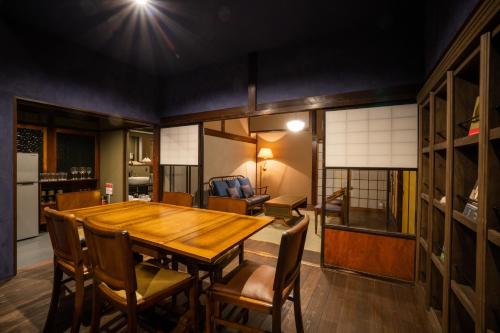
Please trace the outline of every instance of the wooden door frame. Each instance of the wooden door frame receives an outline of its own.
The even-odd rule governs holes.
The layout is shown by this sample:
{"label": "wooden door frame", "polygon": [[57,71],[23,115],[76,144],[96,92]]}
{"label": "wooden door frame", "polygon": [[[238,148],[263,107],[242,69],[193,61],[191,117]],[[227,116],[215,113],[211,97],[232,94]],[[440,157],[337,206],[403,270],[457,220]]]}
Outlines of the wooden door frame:
{"label": "wooden door frame", "polygon": [[[13,255],[12,263],[13,271],[13,276],[17,275],[17,192],[17,143],[18,113],[19,105],[23,103],[27,104],[36,105],[42,108],[47,108],[58,109],[65,112],[73,112],[83,115],[92,116],[98,118],[107,118],[112,117],[132,123],[136,123],[145,126],[149,126],[157,128],[157,124],[137,119],[126,117],[119,117],[99,112],[66,106],[14,95],[12,105],[12,141],[12,164],[13,168],[12,187],[12,199],[13,203],[12,207],[13,213],[12,241],[13,247],[12,251]],[[157,185],[153,184],[153,192]],[[62,129],[65,131],[72,131],[70,130]]]}

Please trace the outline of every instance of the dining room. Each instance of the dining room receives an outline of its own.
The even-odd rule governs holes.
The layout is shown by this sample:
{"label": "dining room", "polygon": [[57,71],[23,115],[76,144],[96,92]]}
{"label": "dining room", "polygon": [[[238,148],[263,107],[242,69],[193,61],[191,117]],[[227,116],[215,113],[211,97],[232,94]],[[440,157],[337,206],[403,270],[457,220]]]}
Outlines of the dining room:
{"label": "dining room", "polygon": [[400,2],[388,1],[270,1],[170,0],[48,1],[0,1],[0,37],[6,46],[0,54],[0,279],[0,332],[500,332],[500,216],[498,207],[500,154],[500,70],[500,1],[492,0]]}

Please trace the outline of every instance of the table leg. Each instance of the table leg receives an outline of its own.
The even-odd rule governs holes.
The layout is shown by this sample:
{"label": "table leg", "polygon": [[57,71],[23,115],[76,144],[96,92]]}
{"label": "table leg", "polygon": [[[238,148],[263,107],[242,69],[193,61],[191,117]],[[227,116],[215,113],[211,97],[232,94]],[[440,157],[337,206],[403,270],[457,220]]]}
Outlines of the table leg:
{"label": "table leg", "polygon": [[193,262],[191,262],[188,266],[188,270],[189,274],[193,276],[195,280],[194,282],[193,291],[196,299],[196,303],[198,308],[197,311],[193,311],[193,315],[194,313],[198,314],[193,316],[193,322],[195,327],[200,328],[200,324],[199,319],[201,311],[202,310],[199,298],[200,296],[200,289],[201,291],[200,284],[201,282],[199,278],[199,268],[197,264]]}

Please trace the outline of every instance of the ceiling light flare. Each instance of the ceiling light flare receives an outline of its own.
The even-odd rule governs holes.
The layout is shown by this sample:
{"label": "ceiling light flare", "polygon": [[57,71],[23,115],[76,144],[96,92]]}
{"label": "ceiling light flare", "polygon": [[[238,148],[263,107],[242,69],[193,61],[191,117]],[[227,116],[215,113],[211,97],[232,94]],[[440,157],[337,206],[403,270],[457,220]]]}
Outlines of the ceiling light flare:
{"label": "ceiling light flare", "polygon": [[134,1],[137,6],[144,7],[148,5],[149,4],[149,0],[134,0]]}
{"label": "ceiling light flare", "polygon": [[303,130],[305,126],[305,125],[304,121],[300,120],[292,120],[288,122],[287,123],[287,127],[290,131],[294,132],[298,132]]}

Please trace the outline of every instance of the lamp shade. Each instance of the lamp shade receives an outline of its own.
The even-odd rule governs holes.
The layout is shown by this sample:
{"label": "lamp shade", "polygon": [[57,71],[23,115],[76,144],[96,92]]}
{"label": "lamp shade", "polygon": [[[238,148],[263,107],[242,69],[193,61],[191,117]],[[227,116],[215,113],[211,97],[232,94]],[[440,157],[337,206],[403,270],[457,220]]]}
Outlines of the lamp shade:
{"label": "lamp shade", "polygon": [[267,159],[272,159],[274,157],[271,149],[269,148],[262,148],[259,150],[258,157],[258,158]]}

